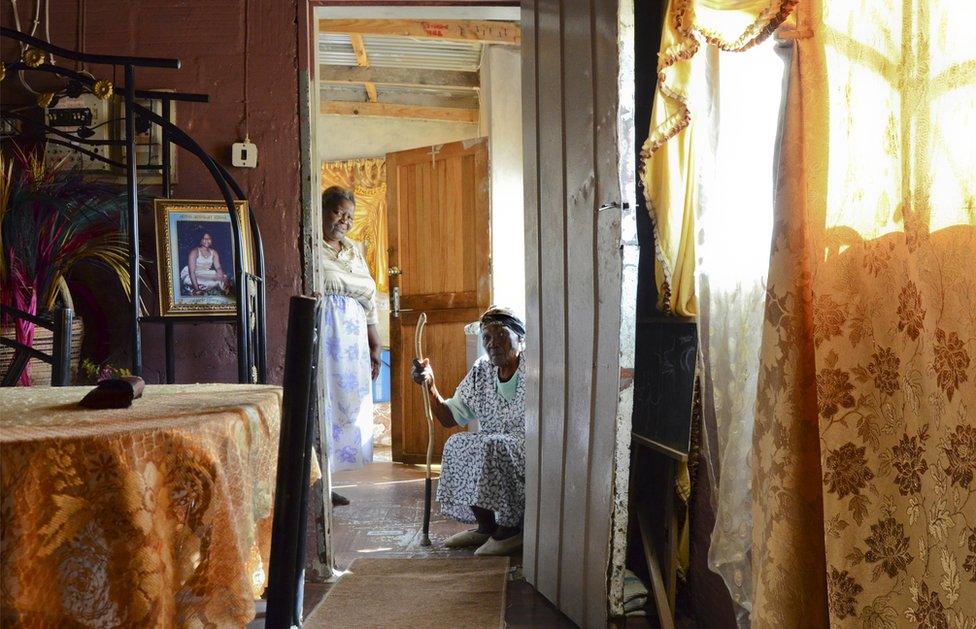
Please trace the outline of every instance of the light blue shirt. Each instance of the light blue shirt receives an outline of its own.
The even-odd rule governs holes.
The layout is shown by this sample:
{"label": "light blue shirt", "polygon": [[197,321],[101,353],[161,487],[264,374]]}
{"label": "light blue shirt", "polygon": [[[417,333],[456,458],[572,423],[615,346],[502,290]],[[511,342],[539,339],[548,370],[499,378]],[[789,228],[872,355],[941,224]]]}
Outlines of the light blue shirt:
{"label": "light blue shirt", "polygon": [[[477,418],[473,410],[457,395],[444,401],[445,405],[449,408],[456,423],[461,426],[465,426],[469,423]],[[512,402],[516,395],[518,385],[518,381],[521,376],[519,371],[507,381],[504,382],[499,379],[497,369],[495,371],[495,387],[497,392],[508,402]]]}

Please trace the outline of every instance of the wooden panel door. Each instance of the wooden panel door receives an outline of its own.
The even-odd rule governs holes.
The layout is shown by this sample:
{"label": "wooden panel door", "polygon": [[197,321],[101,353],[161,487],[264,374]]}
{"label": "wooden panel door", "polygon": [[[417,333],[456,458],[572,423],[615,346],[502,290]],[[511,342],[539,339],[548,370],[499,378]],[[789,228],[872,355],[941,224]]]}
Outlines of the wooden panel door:
{"label": "wooden panel door", "polygon": [[626,504],[627,447],[616,448],[618,435],[629,435],[629,387],[620,370],[628,368],[633,345],[634,282],[624,282],[624,272],[634,273],[635,243],[624,235],[633,234],[633,212],[624,202],[617,160],[621,150],[618,144],[618,102],[618,1],[566,2],[558,0],[522,0],[522,71],[527,328],[526,471],[523,569],[527,580],[580,627],[605,627],[623,588],[612,584],[623,568],[623,553],[611,560],[611,541],[624,522],[617,505]]}
{"label": "wooden panel door", "polygon": [[[409,375],[415,352],[415,328],[420,312],[427,312],[428,320],[424,335],[424,350],[430,358],[441,395],[450,396],[467,371],[464,328],[490,305],[490,259],[488,145],[486,138],[472,140],[387,154],[389,226],[389,256],[391,272],[392,443],[393,460],[406,463],[422,463],[426,460],[427,428],[420,388],[413,383]],[[435,455],[438,462],[446,437],[460,429],[447,430],[435,421]],[[398,293],[399,313],[395,307]]]}

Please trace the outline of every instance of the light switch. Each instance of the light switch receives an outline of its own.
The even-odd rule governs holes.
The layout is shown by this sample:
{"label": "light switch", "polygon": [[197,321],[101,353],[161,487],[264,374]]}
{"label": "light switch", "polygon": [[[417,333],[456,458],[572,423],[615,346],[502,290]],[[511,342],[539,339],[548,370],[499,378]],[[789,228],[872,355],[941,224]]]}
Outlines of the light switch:
{"label": "light switch", "polygon": [[234,143],[232,146],[232,165],[236,167],[255,168],[257,164],[257,147],[246,138],[244,142]]}

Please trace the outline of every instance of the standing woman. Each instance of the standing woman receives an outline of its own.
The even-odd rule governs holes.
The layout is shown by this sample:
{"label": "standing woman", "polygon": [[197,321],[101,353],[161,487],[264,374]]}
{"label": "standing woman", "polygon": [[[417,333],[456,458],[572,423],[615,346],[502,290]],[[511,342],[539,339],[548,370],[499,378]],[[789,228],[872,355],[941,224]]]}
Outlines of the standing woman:
{"label": "standing woman", "polygon": [[[322,272],[324,288],[320,346],[320,364],[325,371],[326,391],[325,416],[329,435],[328,456],[331,472],[356,469],[372,461],[373,416],[371,381],[379,375],[381,348],[377,328],[378,318],[375,300],[376,287],[360,248],[345,236],[352,226],[356,200],[351,192],[338,186],[325,189],[322,198],[323,220],[323,239]],[[333,492],[333,504],[349,504],[346,499]]]}

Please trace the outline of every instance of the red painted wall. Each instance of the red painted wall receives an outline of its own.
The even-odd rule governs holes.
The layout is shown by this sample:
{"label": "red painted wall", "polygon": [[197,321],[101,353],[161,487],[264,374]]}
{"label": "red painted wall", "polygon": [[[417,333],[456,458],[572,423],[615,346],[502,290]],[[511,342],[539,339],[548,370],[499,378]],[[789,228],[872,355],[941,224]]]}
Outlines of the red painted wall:
{"label": "red painted wall", "polygon": [[[243,0],[99,0],[85,2],[83,42],[78,38],[78,2],[51,2],[51,42],[60,46],[95,53],[180,58],[182,70],[137,70],[137,86],[144,88],[166,88],[210,94],[209,104],[178,103],[177,123],[207,151],[225,165],[244,189],[262,230],[267,265],[269,381],[281,383],[288,298],[301,292],[298,87],[298,0],[249,0],[246,29]],[[179,326],[176,333],[178,382],[236,381],[236,338],[230,326]],[[204,168],[190,155],[180,151],[174,197],[196,199],[220,199],[219,191]],[[144,370],[147,381],[158,382],[164,378],[163,336],[161,326],[144,324]],[[245,98],[248,115],[247,130],[260,155],[256,170],[230,167],[230,145],[244,136]],[[154,255],[152,211],[142,212],[144,255]],[[33,2],[20,2],[21,24],[26,28]],[[89,70],[99,78],[112,78],[112,68],[94,65]],[[2,25],[13,27],[10,4],[3,2]],[[125,348],[125,328],[114,330],[115,343]],[[4,100],[9,100],[12,83],[9,78],[3,83]],[[244,91],[245,40],[247,40],[247,95]],[[9,60],[14,52],[5,45],[3,58]],[[116,79],[122,83],[121,68]]]}

